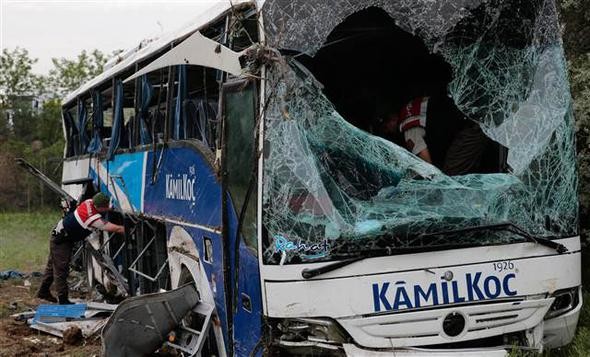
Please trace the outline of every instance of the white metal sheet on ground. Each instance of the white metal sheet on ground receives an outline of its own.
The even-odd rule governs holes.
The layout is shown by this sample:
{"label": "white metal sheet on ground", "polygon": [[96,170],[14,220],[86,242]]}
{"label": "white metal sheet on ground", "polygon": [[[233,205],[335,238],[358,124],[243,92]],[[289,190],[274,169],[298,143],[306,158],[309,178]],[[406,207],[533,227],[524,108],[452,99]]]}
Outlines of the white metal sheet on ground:
{"label": "white metal sheet on ground", "polygon": [[117,308],[118,305],[116,304],[111,304],[95,302],[87,302],[87,308],[90,309],[98,310],[113,311]]}
{"label": "white metal sheet on ground", "polygon": [[107,319],[86,319],[88,320],[83,320],[64,322],[47,323],[39,322],[34,322],[29,325],[33,329],[45,332],[58,337],[63,337],[63,332],[67,329],[73,326],[77,326],[82,332],[82,334],[85,338],[93,335],[99,331],[106,323]]}

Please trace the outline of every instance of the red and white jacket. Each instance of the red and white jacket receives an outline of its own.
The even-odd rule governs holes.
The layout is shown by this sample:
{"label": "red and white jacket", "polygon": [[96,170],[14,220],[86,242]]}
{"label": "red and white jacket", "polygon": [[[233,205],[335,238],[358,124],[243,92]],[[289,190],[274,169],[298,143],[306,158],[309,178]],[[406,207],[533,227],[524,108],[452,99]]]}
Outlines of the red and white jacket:
{"label": "red and white jacket", "polygon": [[427,145],[425,141],[426,133],[427,113],[429,97],[418,97],[407,104],[399,113],[399,130],[404,136],[406,148],[414,154],[418,154],[423,150],[427,149]]}
{"label": "red and white jacket", "polygon": [[102,217],[100,213],[96,209],[92,200],[93,199],[87,199],[80,204],[74,211],[74,216],[76,220],[83,228],[87,229],[94,228],[92,224],[100,220],[102,223]]}
{"label": "red and white jacket", "polygon": [[92,229],[102,229],[106,223],[102,218],[101,214],[97,211],[91,198],[80,203],[74,211],[65,215],[63,219],[59,221],[54,230],[56,234],[60,234],[63,232],[68,237],[67,240],[74,241],[82,240],[92,233]]}
{"label": "red and white jacket", "polygon": [[428,103],[429,97],[417,97],[417,98],[408,103],[399,113],[399,129],[402,133],[410,129],[415,127],[419,127],[426,128],[427,113]]}

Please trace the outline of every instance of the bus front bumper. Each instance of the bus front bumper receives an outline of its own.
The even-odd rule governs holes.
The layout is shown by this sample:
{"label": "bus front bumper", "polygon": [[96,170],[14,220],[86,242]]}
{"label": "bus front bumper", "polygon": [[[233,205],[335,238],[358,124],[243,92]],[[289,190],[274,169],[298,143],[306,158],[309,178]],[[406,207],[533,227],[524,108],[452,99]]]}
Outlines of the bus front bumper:
{"label": "bus front bumper", "polygon": [[384,357],[449,357],[478,357],[482,356],[491,357],[502,357],[507,356],[507,350],[500,348],[465,349],[449,349],[443,350],[421,349],[414,348],[402,349],[397,349],[394,351],[374,351],[360,348],[352,344],[344,344],[343,346],[346,356]]}
{"label": "bus front bumper", "polygon": [[[307,327],[316,326],[314,330],[323,332],[327,338],[323,341],[319,339],[295,342],[278,339],[277,343],[284,355],[310,354],[328,356],[406,356],[410,357],[431,356],[505,356],[511,348],[541,351],[566,345],[573,339],[582,304],[581,287],[569,289],[571,296],[578,296],[566,308],[566,304],[556,305],[566,294],[562,293],[546,298],[531,298],[523,300],[450,307],[450,308],[366,317],[355,319],[342,319],[330,322],[319,319],[300,319]],[[458,312],[468,321],[467,326],[462,334],[454,338],[445,335],[443,331],[444,317]],[[343,328],[352,338],[344,342],[336,332],[335,325]],[[561,310],[550,310],[550,306],[562,306]],[[295,331],[305,325],[294,325]],[[459,342],[461,346],[449,346]]]}

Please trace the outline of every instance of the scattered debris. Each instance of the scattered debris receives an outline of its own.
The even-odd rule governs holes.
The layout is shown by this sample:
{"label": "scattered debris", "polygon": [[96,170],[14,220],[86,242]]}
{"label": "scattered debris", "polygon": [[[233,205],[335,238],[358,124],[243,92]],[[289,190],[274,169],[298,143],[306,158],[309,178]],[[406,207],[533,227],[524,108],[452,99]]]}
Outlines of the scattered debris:
{"label": "scattered debris", "polygon": [[38,306],[34,319],[33,318],[34,322],[41,322],[48,323],[55,322],[70,321],[74,319],[80,319],[85,317],[86,308],[87,308],[86,304],[58,305],[46,304],[42,304]]}
{"label": "scattered debris", "polygon": [[[34,329],[63,338],[65,343],[66,338],[73,338],[74,334],[72,331],[80,331],[80,339],[87,338],[97,333],[106,323],[107,319],[115,309],[117,305],[90,302],[70,305],[54,305],[44,304],[40,305],[34,313],[34,317],[28,319],[28,323],[32,329]],[[15,316],[19,318],[24,318],[21,316]]]}
{"label": "scattered debris", "polygon": [[40,344],[42,342],[39,338],[35,337],[25,337],[24,340],[30,342],[34,344]]}
{"label": "scattered debris", "polygon": [[6,270],[8,271],[4,271],[0,272],[0,280],[16,279],[20,279],[24,277],[25,275],[22,273],[18,271],[10,270]]}
{"label": "scattered debris", "polygon": [[[40,281],[38,277],[33,276],[29,279],[32,284],[30,288],[23,288],[21,280],[0,280],[0,319],[0,356],[100,356],[100,339],[96,338],[98,334],[86,337],[82,344],[76,345],[67,345],[63,342],[62,338],[52,334],[42,333],[38,330],[32,328],[27,324],[27,320],[34,318],[38,305],[43,302],[36,298],[35,294]],[[10,304],[15,301],[19,304],[16,310],[9,310]],[[105,312],[96,316],[103,319],[111,313],[107,311],[104,317]],[[87,311],[93,310],[88,303]],[[73,293],[74,298],[81,295],[77,293]]]}
{"label": "scattered debris", "polygon": [[37,322],[30,324],[30,328],[37,330],[62,338],[64,338],[65,331],[72,327],[75,327],[81,330],[83,337],[87,338],[96,334],[106,323],[106,318],[101,319],[89,319],[64,322],[57,322],[49,323]]}
{"label": "scattered debris", "polygon": [[[33,272],[29,274],[14,270],[8,270],[4,271],[0,271],[0,280],[19,279],[21,279],[31,277],[39,277],[43,275],[39,272]],[[30,281],[29,283],[28,287],[29,285],[30,287]]]}
{"label": "scattered debris", "polygon": [[33,310],[27,310],[29,311],[25,311],[15,314],[11,315],[11,319],[12,318],[16,321],[25,321],[31,318],[35,315],[35,311]]}
{"label": "scattered debris", "polygon": [[82,331],[78,326],[74,325],[72,325],[64,330],[63,333],[63,340],[65,344],[70,345],[76,345],[80,344],[83,340],[84,339]]}

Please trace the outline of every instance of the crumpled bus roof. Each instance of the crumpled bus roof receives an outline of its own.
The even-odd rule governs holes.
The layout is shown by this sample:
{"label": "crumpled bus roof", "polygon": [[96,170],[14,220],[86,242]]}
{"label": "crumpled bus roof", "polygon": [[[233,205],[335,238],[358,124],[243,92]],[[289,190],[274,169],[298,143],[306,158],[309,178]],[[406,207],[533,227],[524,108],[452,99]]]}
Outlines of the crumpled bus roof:
{"label": "crumpled bus roof", "polygon": [[233,6],[248,4],[255,4],[260,7],[264,2],[264,0],[234,0],[214,3],[211,7],[205,10],[177,30],[164,34],[159,38],[146,44],[142,41],[139,46],[133,49],[126,51],[127,57],[97,76],[66,96],[62,102],[66,104],[74,100],[80,95],[84,93],[108,79],[124,71],[143,59],[147,58],[152,54],[159,51],[169,45],[176,40],[183,38],[199,30],[208,24],[214,21],[221,16]]}

